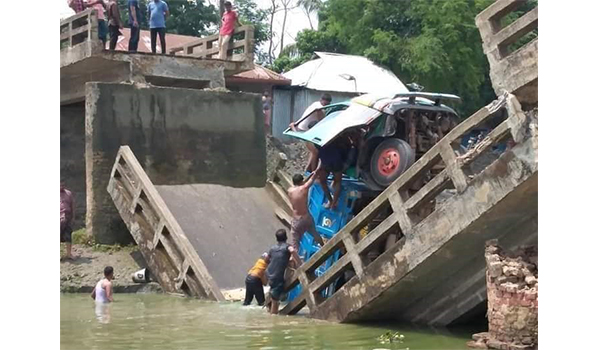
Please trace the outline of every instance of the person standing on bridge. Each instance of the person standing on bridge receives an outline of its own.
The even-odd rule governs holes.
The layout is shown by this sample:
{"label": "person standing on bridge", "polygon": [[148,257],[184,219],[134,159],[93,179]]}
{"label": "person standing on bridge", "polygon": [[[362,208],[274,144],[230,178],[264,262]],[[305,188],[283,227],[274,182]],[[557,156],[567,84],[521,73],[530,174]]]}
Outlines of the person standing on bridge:
{"label": "person standing on bridge", "polygon": [[108,28],[106,21],[105,10],[107,6],[104,0],[91,0],[87,2],[86,7],[90,7],[95,9],[97,13],[98,25],[98,35],[103,44],[103,48],[105,48],[106,40],[107,40]]}
{"label": "person standing on bridge", "polygon": [[85,10],[85,7],[84,0],[68,0],[68,5],[76,14],[81,12]]}
{"label": "person standing on bridge", "polygon": [[128,50],[131,54],[137,52],[138,48],[140,29],[139,23],[141,22],[140,11],[138,0],[128,0],[129,21],[130,33],[130,38],[128,46]]}
{"label": "person standing on bridge", "polygon": [[123,34],[120,31],[123,27],[121,20],[119,8],[116,0],[110,0],[108,7],[108,26],[110,37],[109,50],[114,51],[117,45],[118,37]]}
{"label": "person standing on bridge", "polygon": [[239,26],[241,25],[239,21],[238,14],[232,10],[232,3],[226,0],[224,4],[225,12],[223,13],[221,26],[219,34],[219,59],[223,60],[227,60],[227,52],[229,47],[229,43],[234,33],[236,25]]}
{"label": "person standing on bridge", "polygon": [[66,252],[65,259],[73,260],[74,259],[71,253],[72,243],[72,223],[74,216],[74,201],[73,197],[72,192],[65,187],[63,181],[60,184],[60,243],[66,243]]}
{"label": "person standing on bridge", "polygon": [[150,21],[151,43],[151,47],[152,53],[156,54],[156,40],[157,34],[159,35],[161,44],[161,50],[162,54],[166,54],[166,18],[169,14],[169,9],[167,3],[161,0],[154,0],[148,3],[148,14]]}
{"label": "person standing on bridge", "polygon": [[293,248],[298,252],[301,238],[304,233],[307,232],[313,236],[314,241],[318,243],[322,246],[324,245],[324,241],[317,231],[315,225],[314,220],[307,207],[309,190],[316,178],[315,174],[320,168],[321,164],[319,163],[316,170],[311,173],[305,181],[301,174],[295,174],[292,179],[293,183],[292,187],[288,189],[288,194],[293,210],[293,216],[291,224],[292,244]]}
{"label": "person standing on bridge", "polygon": [[284,276],[287,268],[290,262],[293,262],[295,267],[300,266],[301,262],[296,250],[292,246],[287,243],[287,235],[285,229],[280,229],[275,232],[277,244],[271,247],[268,253],[269,264],[266,272],[269,280],[271,301],[270,310],[271,314],[277,314],[279,310],[279,303],[280,299],[284,293],[285,280]]}

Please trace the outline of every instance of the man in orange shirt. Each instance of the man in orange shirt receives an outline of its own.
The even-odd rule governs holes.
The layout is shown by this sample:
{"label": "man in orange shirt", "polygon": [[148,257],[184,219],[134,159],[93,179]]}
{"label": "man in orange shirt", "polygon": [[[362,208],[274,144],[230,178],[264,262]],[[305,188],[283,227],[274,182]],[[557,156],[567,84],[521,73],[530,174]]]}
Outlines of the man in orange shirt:
{"label": "man in orange shirt", "polygon": [[225,11],[223,14],[221,26],[220,30],[219,43],[219,59],[223,60],[227,60],[227,51],[229,46],[229,42],[233,35],[236,25],[238,26],[241,25],[238,18],[238,14],[232,10],[232,5],[230,1],[225,1],[224,5]]}
{"label": "man in orange shirt", "polygon": [[268,263],[268,253],[263,253],[261,257],[256,262],[254,266],[250,269],[245,281],[246,289],[245,299],[243,305],[245,306],[250,305],[254,297],[256,297],[259,306],[263,305],[265,301],[263,286],[267,284],[267,279],[265,273]]}

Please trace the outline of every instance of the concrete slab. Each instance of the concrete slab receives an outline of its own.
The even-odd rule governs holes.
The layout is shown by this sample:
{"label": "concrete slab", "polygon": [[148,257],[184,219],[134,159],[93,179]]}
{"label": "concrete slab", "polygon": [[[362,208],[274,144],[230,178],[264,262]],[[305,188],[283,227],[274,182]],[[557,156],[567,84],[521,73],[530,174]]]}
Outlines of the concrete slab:
{"label": "concrete slab", "polygon": [[268,251],[269,247],[274,244],[274,234],[277,229],[286,227],[276,218],[274,211],[274,203],[264,188],[236,188],[218,185],[204,184],[188,184],[190,185],[156,186],[156,188],[215,281],[220,289],[244,287],[244,280],[248,271],[263,252]]}

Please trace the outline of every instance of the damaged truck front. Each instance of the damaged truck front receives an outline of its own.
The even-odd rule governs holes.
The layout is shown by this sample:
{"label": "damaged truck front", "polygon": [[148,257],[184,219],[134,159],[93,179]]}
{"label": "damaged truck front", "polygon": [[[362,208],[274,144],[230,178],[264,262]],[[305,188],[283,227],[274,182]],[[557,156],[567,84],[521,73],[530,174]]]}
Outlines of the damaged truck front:
{"label": "damaged truck front", "polygon": [[[370,189],[379,191],[385,189],[444,136],[458,124],[458,114],[451,108],[439,102],[443,100],[460,101],[458,96],[447,94],[412,92],[405,92],[390,96],[377,96],[369,94],[363,95],[346,102],[324,106],[316,109],[323,110],[325,117],[319,122],[307,131],[294,131],[288,128],[283,134],[313,143],[318,147],[322,147],[341,138],[348,138],[352,140],[347,151],[345,175],[363,181]],[[315,111],[308,111],[294,125],[298,125]]]}

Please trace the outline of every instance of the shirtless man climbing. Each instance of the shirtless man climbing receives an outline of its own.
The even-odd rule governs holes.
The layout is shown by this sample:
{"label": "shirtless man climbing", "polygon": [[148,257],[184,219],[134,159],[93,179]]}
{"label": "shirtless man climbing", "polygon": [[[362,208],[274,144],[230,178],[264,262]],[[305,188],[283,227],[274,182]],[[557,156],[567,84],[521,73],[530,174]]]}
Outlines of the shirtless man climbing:
{"label": "shirtless man climbing", "polygon": [[322,246],[324,244],[323,240],[316,229],[313,218],[308,210],[307,203],[309,190],[315,180],[315,174],[320,168],[320,162],[316,170],[309,175],[305,181],[301,174],[294,175],[292,179],[293,185],[288,191],[289,196],[293,211],[293,217],[291,225],[292,241],[292,245],[296,251],[298,251],[301,238],[304,232],[308,232],[313,236],[314,240]]}

